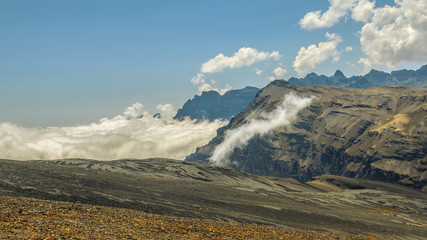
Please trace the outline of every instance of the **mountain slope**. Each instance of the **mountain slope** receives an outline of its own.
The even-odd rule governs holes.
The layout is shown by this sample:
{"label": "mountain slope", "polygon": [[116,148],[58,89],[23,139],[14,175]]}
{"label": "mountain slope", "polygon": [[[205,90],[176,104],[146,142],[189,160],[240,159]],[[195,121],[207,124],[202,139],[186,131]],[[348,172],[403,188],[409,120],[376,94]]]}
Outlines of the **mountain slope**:
{"label": "mountain slope", "polygon": [[373,69],[367,74],[363,76],[353,76],[349,78],[345,77],[343,73],[339,70],[332,76],[328,77],[324,75],[318,75],[312,72],[303,78],[289,78],[289,82],[300,86],[317,85],[337,86],[341,87],[360,88],[368,88],[385,85],[401,85],[423,87],[427,87],[427,64],[416,70],[405,70],[394,71],[390,73],[379,71]]}
{"label": "mountain slope", "polygon": [[240,112],[249,105],[249,104],[254,98],[259,89],[254,87],[246,87],[242,89],[228,91],[224,95],[220,95],[218,92],[214,91],[203,92],[200,96],[196,95],[193,99],[187,101],[177,113],[174,118],[182,120],[186,117],[199,120],[208,120],[212,121],[216,119],[230,120],[234,116]]}
{"label": "mountain slope", "polygon": [[410,87],[386,86],[368,89],[356,89],[320,86],[301,87],[279,79],[271,83],[259,92],[253,102],[243,111],[231,120],[227,126],[219,130],[217,135],[208,145],[198,148],[196,152],[186,158],[186,160],[208,164],[215,148],[223,142],[227,131],[235,130],[254,119],[262,119],[266,112],[270,112],[277,108],[288,93],[293,92],[300,96],[316,97],[309,106],[300,111],[292,125],[277,127],[264,136],[256,135],[243,147],[234,149],[229,157],[229,167],[255,174],[282,177],[291,177],[306,181],[318,175],[329,174],[398,183],[421,189],[427,184],[427,125],[427,89]]}
{"label": "mountain slope", "polygon": [[[43,204],[47,204],[53,208],[43,210],[20,208],[22,204],[7,206],[0,204],[0,218],[6,221],[15,215],[18,219],[5,229],[21,227],[23,235],[30,230],[40,230],[38,225],[22,229],[23,223],[33,223],[29,217],[36,217],[39,222],[45,216],[51,219],[66,218],[74,226],[82,226],[80,219],[95,219],[89,214],[102,212],[102,208],[86,206],[81,204],[99,205],[133,209],[146,212],[165,215],[195,218],[193,222],[200,218],[245,223],[257,223],[343,233],[352,233],[399,239],[423,239],[427,234],[427,215],[425,208],[427,201],[427,194],[410,188],[392,184],[330,176],[319,177],[312,182],[302,183],[294,179],[273,178],[253,175],[229,169],[167,159],[100,161],[80,159],[67,159],[48,161],[22,161],[0,160],[0,196],[27,197],[69,202],[65,209],[57,211],[54,203],[38,202],[37,207],[43,209]],[[125,216],[113,214],[113,222],[125,218],[126,212]],[[54,222],[53,229],[64,226]],[[133,220],[143,218],[132,215]]]}

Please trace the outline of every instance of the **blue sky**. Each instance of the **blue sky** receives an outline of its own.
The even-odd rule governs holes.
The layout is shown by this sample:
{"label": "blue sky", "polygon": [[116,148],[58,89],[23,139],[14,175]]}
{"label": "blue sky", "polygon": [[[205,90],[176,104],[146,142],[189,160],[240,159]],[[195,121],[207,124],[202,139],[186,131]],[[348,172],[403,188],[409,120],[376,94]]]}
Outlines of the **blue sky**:
{"label": "blue sky", "polygon": [[[114,117],[136,101],[142,103],[148,111],[155,113],[157,104],[171,103],[177,109],[188,99],[197,94],[203,82],[193,84],[191,80],[199,74],[210,88],[224,89],[227,84],[236,89],[249,85],[262,87],[268,84],[270,78],[288,78],[312,72],[329,75],[340,69],[348,76],[362,74],[369,66],[386,71],[395,68],[417,68],[427,62],[425,46],[419,47],[426,35],[425,23],[410,17],[397,27],[416,32],[414,41],[397,50],[395,56],[387,57],[388,48],[381,52],[379,46],[389,46],[379,41],[389,34],[399,40],[395,33],[400,29],[385,30],[391,20],[384,21],[384,16],[396,19],[400,16],[391,14],[385,4],[402,11],[402,15],[413,8],[425,13],[425,0],[405,0],[406,5],[384,0],[377,0],[373,11],[369,6],[370,0],[351,0],[354,6],[346,8],[340,0],[327,0],[205,1],[165,1],[61,0],[0,0],[0,122],[9,122],[28,127],[65,126],[95,122],[104,117]],[[240,55],[231,58],[243,48],[255,55],[254,63]],[[201,69],[204,63],[222,65],[214,72]],[[384,31],[369,32],[369,24],[379,25]],[[313,62],[312,53],[317,51],[325,58]],[[356,6],[359,2],[363,14],[355,16]],[[301,57],[299,67],[295,67],[297,56]],[[305,16],[319,10],[319,15]],[[329,10],[330,16],[321,16]],[[214,58],[223,53],[223,58]],[[365,25],[365,32],[360,32]]]}

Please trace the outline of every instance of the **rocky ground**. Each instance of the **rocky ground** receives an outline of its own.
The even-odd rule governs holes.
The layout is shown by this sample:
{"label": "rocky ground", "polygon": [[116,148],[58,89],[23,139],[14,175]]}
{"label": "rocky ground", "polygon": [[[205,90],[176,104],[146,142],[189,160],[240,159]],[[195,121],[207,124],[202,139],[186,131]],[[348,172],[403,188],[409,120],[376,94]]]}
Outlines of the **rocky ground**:
{"label": "rocky ground", "polygon": [[84,204],[43,200],[28,198],[0,196],[0,239],[7,239],[139,239],[350,239],[382,239],[382,238],[357,235],[316,231],[305,229],[298,229],[275,226],[237,223],[190,218],[174,217],[151,214],[128,209],[97,206]]}
{"label": "rocky ground", "polygon": [[[427,239],[427,194],[410,188],[386,183],[332,176],[322,176],[305,183],[290,179],[257,176],[225,168],[221,168],[167,159],[100,161],[76,159],[53,161],[22,161],[0,160],[0,195],[2,227],[2,238],[28,238],[32,229],[40,234],[48,234],[48,228],[59,228],[77,238],[85,238],[84,234],[100,234],[104,231],[109,234],[117,234],[118,238],[135,236],[148,239],[150,235],[131,235],[142,229],[158,229],[162,222],[167,225],[166,230],[155,230],[163,234],[152,238],[168,238],[168,234],[183,232],[181,238],[203,238],[204,234],[213,234],[212,237],[225,238],[246,238],[246,234],[262,239],[275,231],[281,234],[294,234],[296,239],[311,239],[315,239],[319,236],[338,238],[340,233],[400,239]],[[310,231],[298,233],[299,230],[288,229],[309,229]],[[240,223],[238,231],[233,229],[236,223]],[[152,234],[147,230],[137,234]],[[45,201],[40,199],[65,202],[64,203]],[[201,231],[211,227],[215,231]],[[162,217],[150,214],[162,214]],[[140,223],[138,219],[146,219]],[[277,239],[281,235],[274,235]]]}

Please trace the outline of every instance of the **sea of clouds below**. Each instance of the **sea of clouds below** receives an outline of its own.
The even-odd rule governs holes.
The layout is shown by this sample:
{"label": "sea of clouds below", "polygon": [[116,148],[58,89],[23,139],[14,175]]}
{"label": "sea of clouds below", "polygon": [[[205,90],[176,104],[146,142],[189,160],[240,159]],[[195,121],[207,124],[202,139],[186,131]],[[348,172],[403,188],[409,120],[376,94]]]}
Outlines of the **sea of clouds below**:
{"label": "sea of clouds below", "polygon": [[103,160],[110,160],[128,158],[142,159],[152,157],[165,157],[177,159],[183,159],[198,147],[207,144],[216,134],[216,130],[227,123],[222,121],[198,121],[187,119],[180,121],[172,119],[173,111],[170,105],[159,105],[160,117],[154,117],[143,109],[143,104],[136,103],[126,109],[124,113],[111,119],[102,118],[99,122],[83,125],[64,127],[32,128],[22,127],[12,123],[0,123],[0,158],[4,159],[25,160],[46,160],[70,158],[79,158]]}

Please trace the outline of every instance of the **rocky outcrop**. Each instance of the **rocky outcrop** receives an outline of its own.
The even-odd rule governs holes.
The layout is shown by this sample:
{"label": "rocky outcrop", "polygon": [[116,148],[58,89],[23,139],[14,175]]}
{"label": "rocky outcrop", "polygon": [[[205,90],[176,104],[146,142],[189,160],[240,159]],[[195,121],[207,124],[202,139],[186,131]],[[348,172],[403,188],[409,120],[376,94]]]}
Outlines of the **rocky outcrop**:
{"label": "rocky outcrop", "polygon": [[228,91],[224,95],[220,95],[218,92],[214,91],[203,92],[200,96],[196,95],[193,99],[189,100],[183,105],[182,109],[179,109],[175,117],[173,118],[181,120],[188,116],[191,119],[204,120],[208,120],[212,121],[216,119],[229,120],[247,107],[254,98],[259,89],[254,87],[246,87],[242,89]]}
{"label": "rocky outcrop", "polygon": [[210,164],[210,158],[214,150],[223,140],[227,130],[238,128],[254,118],[261,118],[262,113],[274,110],[288,93],[293,92],[300,96],[316,96],[311,104],[298,113],[297,119],[289,126],[277,127],[266,135],[253,137],[245,147],[235,148],[229,158],[231,163],[229,167],[255,174],[282,177],[291,177],[306,181],[323,174],[328,174],[398,183],[426,190],[427,171],[427,90],[423,88],[396,86],[386,86],[367,89],[357,89],[321,86],[301,87],[282,80],[278,80],[271,83],[259,92],[253,102],[243,111],[231,120],[227,126],[218,130],[218,134],[208,145],[198,148],[196,152],[185,159],[191,161]]}
{"label": "rocky outcrop", "polygon": [[318,75],[312,72],[303,78],[290,78],[288,81],[294,84],[302,86],[315,85],[322,85],[355,88],[368,88],[385,85],[401,85],[423,87],[427,87],[427,64],[416,70],[401,70],[388,73],[372,69],[368,74],[361,76],[353,76],[349,78],[345,77],[343,73],[339,70],[332,76]]}

